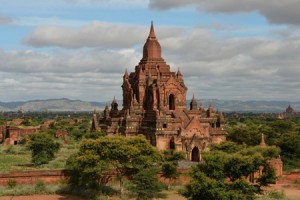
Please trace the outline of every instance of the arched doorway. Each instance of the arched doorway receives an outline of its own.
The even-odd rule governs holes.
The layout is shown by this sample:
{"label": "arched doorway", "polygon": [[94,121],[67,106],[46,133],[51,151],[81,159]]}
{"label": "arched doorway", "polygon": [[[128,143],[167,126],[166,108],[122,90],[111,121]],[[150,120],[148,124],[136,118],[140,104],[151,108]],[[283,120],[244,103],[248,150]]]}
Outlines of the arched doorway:
{"label": "arched doorway", "polygon": [[198,147],[194,147],[192,151],[192,154],[191,161],[195,162],[199,162],[200,160],[200,155]]}
{"label": "arched doorway", "polygon": [[175,98],[174,94],[170,94],[169,97],[169,110],[175,110]]}
{"label": "arched doorway", "polygon": [[174,138],[173,136],[170,140],[170,148],[171,150],[175,150],[175,143]]}

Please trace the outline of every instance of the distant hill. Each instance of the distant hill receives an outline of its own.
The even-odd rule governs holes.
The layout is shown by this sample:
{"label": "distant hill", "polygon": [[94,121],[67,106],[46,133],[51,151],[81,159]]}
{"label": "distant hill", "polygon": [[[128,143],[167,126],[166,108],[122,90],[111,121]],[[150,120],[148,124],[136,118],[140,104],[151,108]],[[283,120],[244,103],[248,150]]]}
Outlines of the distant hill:
{"label": "distant hill", "polygon": [[[0,102],[0,111],[17,111],[21,109],[25,111],[45,111],[46,109],[49,111],[84,111],[103,110],[107,102],[90,102],[78,100],[72,100],[63,98],[61,99],[35,100],[20,102]],[[224,112],[270,112],[279,113],[284,111],[290,103],[296,112],[300,112],[300,102],[278,101],[249,101],[227,100],[216,100],[212,100],[214,106],[216,110],[221,110]],[[208,108],[210,100],[204,99],[203,102],[205,108]],[[119,109],[122,107],[122,101],[118,101]],[[189,108],[190,99],[187,102],[187,108]],[[200,100],[197,100],[199,105]]]}
{"label": "distant hill", "polygon": [[[296,112],[300,112],[300,102],[279,101],[249,101],[229,100],[212,100],[214,108],[220,110],[224,112],[263,112],[280,113],[284,111],[285,111],[289,104],[293,107]],[[210,100],[203,100],[204,104],[204,106],[206,109],[209,105]]]}
{"label": "distant hill", "polygon": [[98,110],[106,105],[102,102],[90,102],[78,100],[72,100],[64,98],[61,99],[57,99],[39,100],[33,100],[21,102],[0,102],[0,111],[17,111],[22,109],[24,111],[46,111],[44,110],[53,111],[92,111],[96,109]]}

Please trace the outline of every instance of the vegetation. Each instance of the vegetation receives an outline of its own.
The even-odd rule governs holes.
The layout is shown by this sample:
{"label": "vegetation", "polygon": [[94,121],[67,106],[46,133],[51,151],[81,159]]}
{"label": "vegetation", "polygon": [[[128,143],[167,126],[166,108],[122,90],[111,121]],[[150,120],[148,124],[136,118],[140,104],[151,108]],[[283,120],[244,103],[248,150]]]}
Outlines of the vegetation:
{"label": "vegetation", "polygon": [[16,171],[21,170],[28,170],[29,168],[30,167],[25,167],[30,164],[31,160],[31,156],[30,153],[25,147],[21,146],[17,145],[19,146],[12,146],[0,147],[0,172]]}
{"label": "vegetation", "polygon": [[155,198],[164,198],[167,196],[166,195],[162,193],[163,187],[164,188],[163,184],[159,181],[157,174],[159,170],[157,168],[149,167],[151,168],[142,169],[136,174],[133,177],[133,178],[128,185],[127,188],[129,191],[131,196],[138,200],[149,200]]}
{"label": "vegetation", "polygon": [[[24,145],[0,147],[0,171],[32,170],[43,169],[71,169],[70,185],[53,186],[55,190],[41,181],[31,187],[17,184],[12,187],[6,187],[6,193],[0,193],[3,195],[15,192],[16,194],[55,193],[68,192],[74,194],[84,194],[89,197],[101,194],[114,195],[127,192],[136,199],[145,199],[158,198],[161,194],[162,186],[158,179],[157,170],[160,169],[164,178],[168,181],[168,188],[170,188],[172,181],[178,177],[178,160],[184,158],[182,154],[172,151],[167,151],[162,154],[153,147],[142,137],[125,138],[121,136],[108,137],[102,132],[96,132],[90,133],[90,114],[82,115],[78,121],[67,113],[60,116],[49,113],[35,114],[31,113],[20,117],[24,119],[22,126],[34,126],[50,118],[55,120],[44,133],[38,133],[44,138],[32,138],[27,150]],[[211,147],[211,152],[203,154],[204,162],[194,167],[191,173],[192,180],[184,189],[182,193],[190,199],[215,199],[253,199],[257,197],[261,199],[284,199],[283,194],[279,193],[261,194],[261,187],[275,181],[274,170],[267,164],[266,160],[276,157],[280,154],[284,162],[285,169],[291,169],[300,168],[300,118],[288,118],[280,121],[273,115],[257,115],[237,116],[227,116],[228,141]],[[242,178],[258,170],[259,166],[264,166],[267,173],[257,179],[258,185],[251,185]],[[106,174],[111,169],[115,170],[119,181],[118,186],[106,185],[110,177]],[[67,144],[61,139],[55,139],[54,135],[59,130],[65,130],[69,133]],[[261,133],[264,133],[268,147],[264,148],[257,146],[261,139]],[[0,124],[4,124],[17,116],[0,117]],[[46,151],[38,156],[31,156],[31,152],[42,152],[41,146],[47,146]],[[39,140],[34,148],[29,146]],[[24,139],[20,144],[26,144],[28,140]],[[35,165],[31,167],[31,157]],[[58,143],[61,148],[56,150]],[[46,154],[51,150],[50,157]],[[49,144],[56,144],[49,148]],[[129,180],[123,178],[129,176]]]}
{"label": "vegetation", "polygon": [[114,169],[119,180],[121,195],[123,192],[123,176],[131,176],[138,173],[142,169],[159,165],[159,162],[163,159],[161,155],[155,147],[151,146],[147,140],[143,137],[131,137],[125,138],[122,136],[108,136],[106,137],[101,137],[97,139],[87,139],[82,142],[78,153],[71,156],[67,162],[67,166],[66,167],[71,173],[70,183],[76,187],[76,186],[96,189],[103,184],[103,180],[105,176],[104,172],[110,169]]}
{"label": "vegetation", "polygon": [[164,157],[165,159],[163,164],[162,165],[162,169],[161,169],[163,177],[169,180],[168,187],[169,190],[171,186],[171,181],[178,178],[179,177],[178,166],[178,162],[179,160],[183,160],[185,157],[183,153],[181,152],[175,152],[174,150],[170,150],[168,151],[164,151]]}
{"label": "vegetation", "polygon": [[231,117],[227,119],[227,127],[228,133],[227,140],[234,142],[241,145],[252,146],[259,145],[261,137],[261,133],[264,133],[266,143],[271,146],[272,145],[278,146],[281,150],[281,157],[284,163],[284,170],[296,169],[300,169],[300,118],[294,117],[296,118],[277,119],[276,116],[268,115],[254,115],[250,116]]}
{"label": "vegetation", "polygon": [[[24,146],[23,145],[9,146],[0,147],[0,172],[19,171],[33,170],[48,169],[64,169],[65,167],[66,161],[69,157],[72,154],[76,153],[78,150],[78,144],[73,142],[74,141],[70,141],[69,144],[61,144],[61,148],[60,149],[56,154],[55,158],[48,163],[37,166],[32,165],[32,156],[30,150]],[[13,150],[8,150],[8,149],[12,149]],[[10,152],[13,151],[13,153]]]}
{"label": "vegetation", "polygon": [[[261,187],[274,182],[276,177],[275,176],[274,170],[271,170],[266,161],[272,156],[278,156],[279,150],[273,147],[268,147],[262,148],[258,147],[242,148],[238,151],[232,154],[232,149],[239,149],[240,147],[234,147],[234,143],[226,143],[218,146],[216,144],[212,149],[212,151],[204,154],[203,157],[204,162],[200,163],[192,169],[190,175],[192,179],[186,186],[182,193],[185,196],[190,199],[202,199],[213,200],[218,199],[227,200],[254,199],[256,193],[261,193]],[[258,171],[261,166],[264,166],[267,174],[257,179],[258,184],[254,185],[248,182],[244,177],[249,177],[250,174]],[[229,146],[229,154],[227,149],[221,151],[225,146]]]}
{"label": "vegetation", "polygon": [[31,151],[32,157],[32,163],[37,166],[40,165],[49,163],[49,161],[53,160],[55,157],[55,153],[59,152],[60,147],[60,143],[54,141],[54,139],[48,135],[46,134],[40,133],[38,134],[31,134],[30,137],[30,141],[28,145],[29,150]]}

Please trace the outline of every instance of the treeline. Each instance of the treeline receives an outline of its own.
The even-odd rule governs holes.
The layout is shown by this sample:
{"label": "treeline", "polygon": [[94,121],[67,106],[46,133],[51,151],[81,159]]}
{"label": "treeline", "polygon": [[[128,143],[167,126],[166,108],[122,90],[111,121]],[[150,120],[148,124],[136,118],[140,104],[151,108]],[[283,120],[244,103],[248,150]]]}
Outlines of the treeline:
{"label": "treeline", "polygon": [[284,119],[278,119],[276,115],[266,114],[250,114],[248,115],[244,114],[242,115],[233,115],[226,118],[226,126],[228,133],[227,140],[232,141],[240,145],[253,146],[260,144],[261,139],[261,135],[263,132],[265,139],[265,143],[270,146],[274,145],[281,149],[281,157],[284,163],[284,170],[299,169],[300,167],[300,117],[291,117]]}

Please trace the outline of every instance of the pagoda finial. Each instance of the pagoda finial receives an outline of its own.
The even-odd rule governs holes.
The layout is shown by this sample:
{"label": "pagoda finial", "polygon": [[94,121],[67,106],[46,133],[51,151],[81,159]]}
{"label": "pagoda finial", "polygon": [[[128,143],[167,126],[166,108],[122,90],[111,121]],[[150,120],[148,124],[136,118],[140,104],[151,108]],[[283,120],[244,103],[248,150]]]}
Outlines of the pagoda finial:
{"label": "pagoda finial", "polygon": [[126,67],[123,78],[124,80],[129,78],[127,69]]}
{"label": "pagoda finial", "polygon": [[156,39],[156,37],[154,29],[153,21],[151,21],[151,24],[149,36],[148,38],[151,39]]}
{"label": "pagoda finial", "polygon": [[224,121],[224,117],[222,111],[220,111],[219,114],[219,119],[222,123]]}
{"label": "pagoda finial", "polygon": [[197,110],[197,102],[195,98],[194,93],[191,101],[190,104],[190,110]]}
{"label": "pagoda finial", "polygon": [[178,67],[178,72],[176,73],[181,75],[180,67]]}
{"label": "pagoda finial", "polygon": [[260,145],[261,147],[265,147],[266,145],[264,138],[264,134],[262,132],[261,136],[261,140]]}

